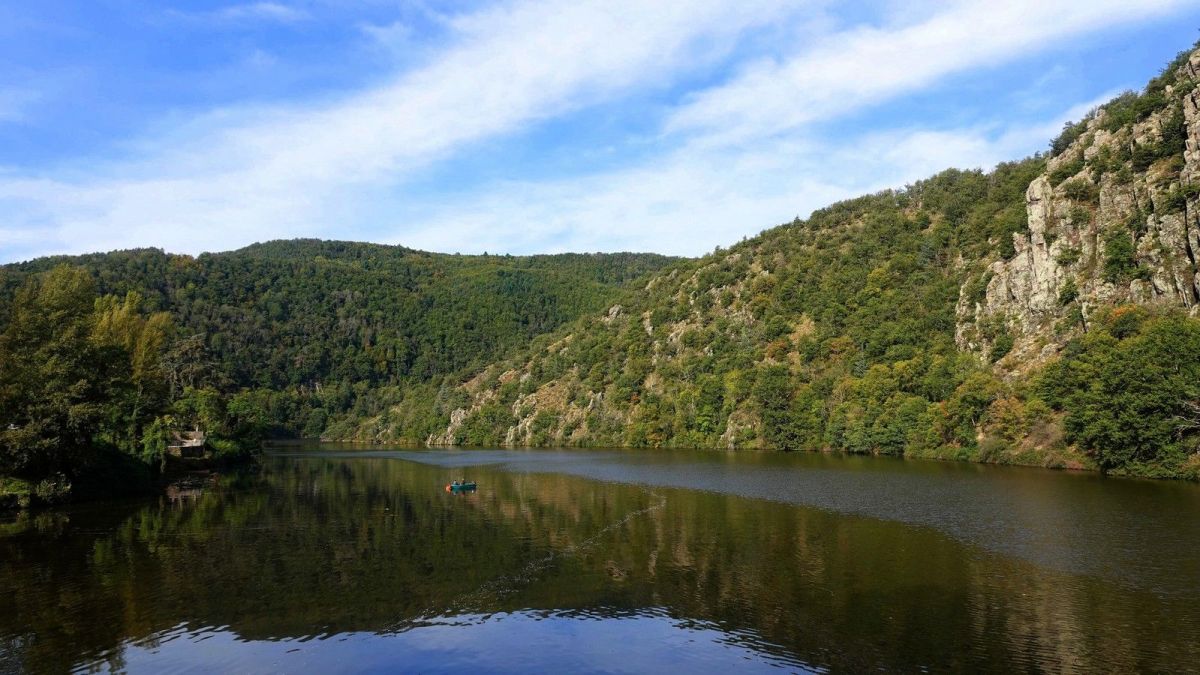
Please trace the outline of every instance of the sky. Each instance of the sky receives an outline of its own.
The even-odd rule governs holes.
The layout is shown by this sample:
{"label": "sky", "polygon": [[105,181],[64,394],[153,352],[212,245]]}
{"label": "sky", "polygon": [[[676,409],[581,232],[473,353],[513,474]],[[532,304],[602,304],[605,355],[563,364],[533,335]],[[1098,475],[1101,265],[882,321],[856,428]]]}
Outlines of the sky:
{"label": "sky", "polygon": [[522,254],[573,251],[641,251],[698,256],[845,198],[914,182],[948,167],[985,169],[1044,150],[1064,124],[1125,89],[1139,89],[1177,54],[1200,39],[1200,0],[987,0],[832,2],[817,0],[517,0],[490,2],[415,0],[0,0],[0,263],[42,256],[147,247],[188,254],[235,249],[258,241],[302,237],[379,242],[441,252]]}

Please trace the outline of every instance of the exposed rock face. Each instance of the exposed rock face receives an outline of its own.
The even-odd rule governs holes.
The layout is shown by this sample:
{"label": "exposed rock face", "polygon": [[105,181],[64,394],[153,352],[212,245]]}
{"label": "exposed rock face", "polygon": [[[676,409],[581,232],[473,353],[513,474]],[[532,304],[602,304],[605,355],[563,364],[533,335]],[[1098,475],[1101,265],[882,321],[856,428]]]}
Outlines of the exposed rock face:
{"label": "exposed rock face", "polygon": [[[1087,123],[1087,129],[1070,147],[1048,161],[1045,173],[1030,184],[1026,193],[1028,230],[1013,235],[1015,256],[991,263],[983,274],[986,292],[982,298],[969,298],[970,279],[963,287],[958,306],[957,342],[961,348],[987,353],[1000,331],[1015,337],[1014,362],[1036,363],[1072,333],[1084,329],[1089,316],[1097,307],[1122,303],[1183,307],[1196,314],[1200,309],[1200,211],[1195,186],[1200,185],[1200,92],[1191,83],[1200,80],[1200,52],[1195,52],[1180,70],[1176,85],[1165,88],[1170,104],[1139,122],[1115,130],[1105,129],[1109,111],[1102,110]],[[1176,128],[1181,111],[1187,137],[1182,155],[1153,156],[1150,149],[1162,147],[1165,129]],[[1120,267],[1121,242],[1109,243],[1126,237],[1131,258],[1125,270]]]}

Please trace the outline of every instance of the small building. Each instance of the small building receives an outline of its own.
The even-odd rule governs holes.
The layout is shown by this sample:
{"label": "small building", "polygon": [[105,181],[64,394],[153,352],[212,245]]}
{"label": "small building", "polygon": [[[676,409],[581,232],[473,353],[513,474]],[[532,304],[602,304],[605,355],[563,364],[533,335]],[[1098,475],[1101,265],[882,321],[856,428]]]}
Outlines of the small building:
{"label": "small building", "polygon": [[173,438],[167,447],[167,454],[182,458],[201,458],[205,456],[207,447],[205,432],[198,431],[177,432],[173,434]]}

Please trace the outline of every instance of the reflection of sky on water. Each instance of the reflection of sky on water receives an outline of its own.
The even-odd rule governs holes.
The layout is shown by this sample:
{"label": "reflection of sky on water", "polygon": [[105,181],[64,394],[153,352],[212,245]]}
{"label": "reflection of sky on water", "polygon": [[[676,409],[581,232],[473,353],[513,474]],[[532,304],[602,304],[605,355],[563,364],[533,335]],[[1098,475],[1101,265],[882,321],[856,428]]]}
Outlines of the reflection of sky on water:
{"label": "reflection of sky on water", "polygon": [[1094,475],[1021,468],[808,454],[798,455],[680,451],[572,450],[449,450],[331,450],[328,455],[340,458],[393,458],[444,467],[457,478],[467,468],[486,466],[510,472],[567,474],[601,481],[700,490],[782,502],[937,529],[961,541],[1062,571],[1099,575],[1112,580],[1165,594],[1194,593],[1200,590],[1200,575],[1193,546],[1200,540],[1200,486],[1104,478]]}
{"label": "reflection of sky on water", "polygon": [[122,646],[124,668],[136,672],[233,672],[253,662],[258,670],[276,672],[390,672],[453,673],[470,672],[509,673],[559,672],[582,673],[667,672],[813,672],[801,664],[759,651],[710,623],[678,620],[654,611],[616,618],[604,614],[539,612],[522,612],[440,617],[385,633],[358,632],[275,640],[245,640],[227,628],[181,626]]}

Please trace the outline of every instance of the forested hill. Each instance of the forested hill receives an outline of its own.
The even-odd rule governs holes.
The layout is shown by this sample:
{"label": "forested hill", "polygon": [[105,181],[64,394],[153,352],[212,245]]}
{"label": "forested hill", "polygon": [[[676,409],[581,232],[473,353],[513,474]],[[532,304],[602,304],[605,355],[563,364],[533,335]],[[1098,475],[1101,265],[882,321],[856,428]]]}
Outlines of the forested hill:
{"label": "forested hill", "polygon": [[434,382],[451,373],[473,372],[542,334],[612,303],[627,283],[674,261],[671,257],[649,254],[571,254],[530,256],[452,255],[423,252],[401,247],[334,241],[298,240],[262,243],[231,252],[185,256],[149,249],[41,259],[0,267],[0,333],[9,319],[17,289],[31,278],[61,265],[82,267],[93,277],[99,295],[139,294],[141,312],[167,311],[173,320],[175,334],[163,349],[166,364],[187,364],[172,376],[180,388],[210,389],[223,395],[254,390],[276,434],[320,434],[329,420],[356,407],[359,414],[371,411],[380,388]]}
{"label": "forested hill", "polygon": [[618,303],[535,342],[525,353],[489,367],[435,404],[412,399],[337,434],[362,438],[414,438],[437,444],[696,446],[828,450],[1085,467],[1155,476],[1200,476],[1200,280],[1200,52],[1183,53],[1141,92],[1125,94],[1066,128],[1045,153],[988,172],[951,170],[907,187],[840,203],[712,255],[670,266]]}
{"label": "forested hill", "polygon": [[212,381],[220,386],[279,388],[336,384],[342,381],[377,385],[422,380],[484,365],[534,337],[610,302],[623,284],[671,262],[669,257],[647,254],[571,254],[527,257],[443,255],[390,246],[335,241],[295,240],[258,244],[235,251],[190,257],[149,249],[70,257],[45,258],[4,268],[0,273],[5,289],[0,303],[7,303],[25,275],[64,264],[83,266],[95,276],[101,294],[141,293],[146,311],[168,310],[182,334],[202,336],[212,367]]}

